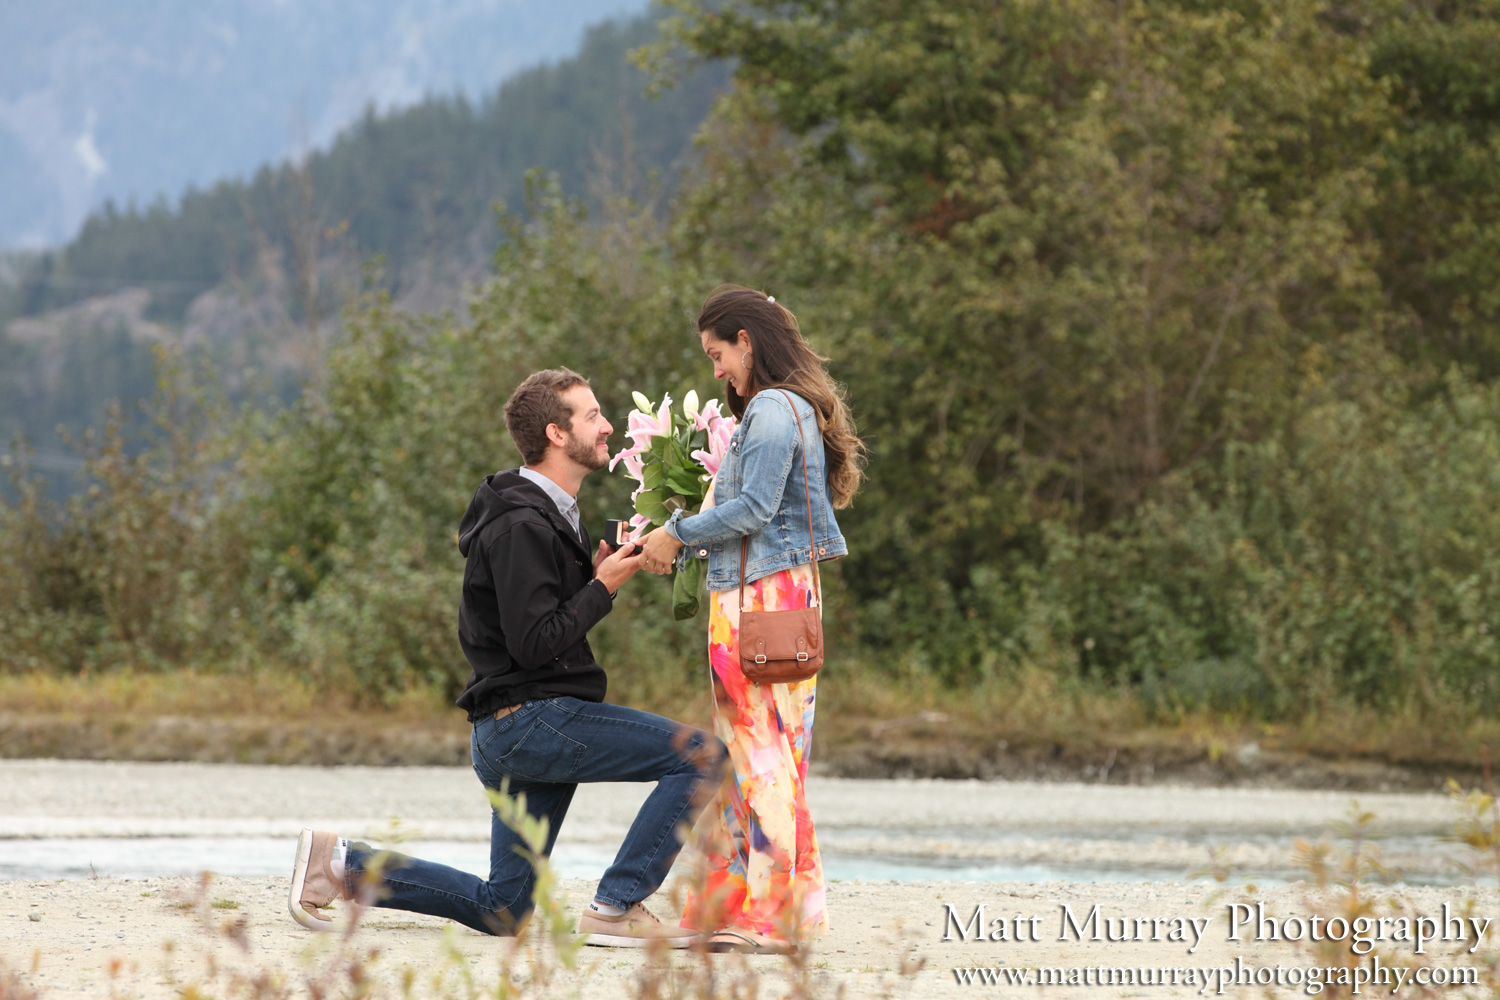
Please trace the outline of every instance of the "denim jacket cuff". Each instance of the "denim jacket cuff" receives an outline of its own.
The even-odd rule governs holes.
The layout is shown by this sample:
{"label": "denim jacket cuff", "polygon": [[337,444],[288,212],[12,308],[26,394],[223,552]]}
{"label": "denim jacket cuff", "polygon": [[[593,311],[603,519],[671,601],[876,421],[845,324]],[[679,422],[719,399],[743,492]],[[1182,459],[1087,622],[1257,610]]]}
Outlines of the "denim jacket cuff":
{"label": "denim jacket cuff", "polygon": [[682,546],[679,550],[674,560],[674,565],[679,571],[685,568],[686,562],[692,549],[679,535],[675,529],[676,523],[682,519],[686,514],[684,510],[679,509],[672,512],[668,520],[662,526],[669,536],[677,540]]}

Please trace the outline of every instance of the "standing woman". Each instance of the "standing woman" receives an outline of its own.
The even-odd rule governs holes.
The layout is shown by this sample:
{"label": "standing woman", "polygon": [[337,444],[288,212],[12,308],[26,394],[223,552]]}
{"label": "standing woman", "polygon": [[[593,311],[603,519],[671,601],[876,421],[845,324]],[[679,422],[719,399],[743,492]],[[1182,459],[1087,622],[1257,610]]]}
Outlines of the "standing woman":
{"label": "standing woman", "polygon": [[793,313],[760,292],[726,284],[709,295],[696,325],[716,379],[728,380],[727,403],[739,422],[704,509],[694,516],[678,513],[644,539],[643,566],[666,573],[685,546],[685,557],[708,559],[709,651],[713,683],[715,732],[728,746],[734,777],[721,791],[719,806],[704,817],[711,828],[707,880],[689,895],[683,925],[714,931],[713,950],[787,952],[794,947],[790,939],[824,933],[827,927],[825,884],[818,847],[805,796],[817,677],[791,683],[756,684],[742,674],[738,639],[743,558],[745,611],[781,611],[822,605],[815,562],[847,554],[833,509],[848,507],[862,479],[863,450],[841,391],[801,334]]}

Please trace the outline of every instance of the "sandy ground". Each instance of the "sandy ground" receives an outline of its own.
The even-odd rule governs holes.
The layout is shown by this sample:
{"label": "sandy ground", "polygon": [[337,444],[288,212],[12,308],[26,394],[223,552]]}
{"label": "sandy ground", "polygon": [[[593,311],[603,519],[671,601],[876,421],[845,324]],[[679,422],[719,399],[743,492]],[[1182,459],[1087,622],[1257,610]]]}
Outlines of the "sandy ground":
{"label": "sandy ground", "polygon": [[[839,883],[829,893],[832,932],[813,944],[802,964],[775,957],[651,955],[617,949],[583,948],[576,971],[561,970],[545,988],[534,984],[535,959],[512,944],[422,916],[371,909],[350,937],[306,933],[286,915],[285,878],[214,879],[204,884],[183,878],[0,883],[0,949],[24,986],[47,998],[192,996],[297,996],[354,994],[351,959],[360,962],[359,981],[370,996],[399,997],[409,981],[416,996],[468,996],[466,981],[491,992],[508,966],[532,996],[650,996],[642,981],[665,977],[673,989],[660,995],[700,996],[710,970],[726,996],[734,981],[758,977],[762,996],[794,995],[799,980],[809,996],[957,997],[976,990],[1002,996],[1133,997],[1308,995],[1305,988],[1247,986],[1251,975],[1301,977],[1307,968],[1346,962],[1313,945],[1257,942],[1253,915],[1229,941],[1231,906],[1264,903],[1267,915],[1336,917],[1349,907],[1338,892],[1319,897],[1306,885],[1222,894],[1210,885],[1174,883]],[[1433,914],[1440,925],[1445,902],[1455,917],[1470,899],[1481,917],[1500,913],[1494,889],[1396,889],[1379,893],[1381,911]],[[1447,970],[1492,962],[1497,924],[1487,928],[1477,955],[1464,954],[1465,943],[1426,944],[1424,961]],[[1062,986],[960,985],[954,968],[980,967],[1025,976],[1059,968]],[[1407,969],[1419,964],[1409,943],[1386,941],[1382,962]],[[1151,972],[1178,985],[1124,985],[1123,973],[1099,972],[1100,968]],[[571,912],[588,898],[592,883],[568,879],[562,891]],[[1006,941],[974,940],[972,919],[980,904],[989,936],[1004,928]],[[1082,929],[1076,934],[1063,919],[1066,904]],[[1488,995],[1452,987],[1439,995]],[[1122,930],[1130,940],[1108,941],[1107,932]],[[1088,923],[1094,906],[1109,923]]]}
{"label": "sandy ground", "polygon": [[[0,983],[0,997],[40,997],[471,996],[470,989],[492,990],[508,968],[532,996],[699,996],[712,984],[715,996],[959,997],[976,990],[998,996],[1160,997],[1265,995],[1245,977],[1270,977],[1275,995],[1307,996],[1306,970],[1351,962],[1346,944],[1308,942],[1309,924],[1360,915],[1392,918],[1372,928],[1384,968],[1487,966],[1500,951],[1500,896],[1492,881],[1433,888],[1384,886],[1353,902],[1341,889],[1317,891],[1305,881],[1265,888],[1176,879],[1129,882],[834,882],[829,889],[831,934],[811,944],[800,963],[772,957],[650,955],[613,949],[583,949],[578,968],[539,982],[554,961],[439,920],[379,909],[366,911],[352,936],[308,934],[286,916],[286,877],[120,878],[0,882],[0,960],[17,979]],[[0,761],[0,852],[28,837],[127,836],[288,836],[305,824],[376,835],[399,817],[402,828],[429,837],[483,836],[487,826],[471,773],[447,768],[337,769]],[[847,843],[904,839],[931,853],[1008,837],[1044,853],[1091,844],[1120,852],[1195,850],[1202,863],[1202,834],[1222,835],[1227,850],[1256,845],[1267,836],[1314,835],[1349,810],[1348,795],[1299,792],[827,779],[809,786],[820,833]],[[562,835],[578,844],[617,840],[644,790],[633,786],[599,786],[582,790]],[[1380,832],[1396,837],[1437,832],[1451,824],[1452,810],[1439,796],[1368,795],[1359,803],[1378,814]],[[1232,916],[1250,916],[1258,902],[1269,920],[1301,919],[1302,942],[1267,941],[1267,925],[1242,919],[1237,941],[1230,938]],[[986,969],[990,975],[1059,976],[1063,986],[960,983],[955,969]],[[587,900],[592,883],[569,879],[561,891],[571,913]],[[1458,941],[1457,920],[1490,919],[1472,956],[1473,926]],[[1449,934],[1414,955],[1414,933]],[[674,910],[669,892],[654,905],[666,916]],[[1430,995],[1479,995],[1445,986]]]}

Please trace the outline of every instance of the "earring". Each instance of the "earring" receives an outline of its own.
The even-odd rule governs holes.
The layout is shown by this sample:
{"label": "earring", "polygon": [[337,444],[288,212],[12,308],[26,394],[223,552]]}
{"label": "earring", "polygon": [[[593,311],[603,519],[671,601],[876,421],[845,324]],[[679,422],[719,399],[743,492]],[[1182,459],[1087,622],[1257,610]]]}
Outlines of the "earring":
{"label": "earring", "polygon": [[753,359],[750,355],[749,351],[742,353],[741,364],[748,370],[753,369]]}

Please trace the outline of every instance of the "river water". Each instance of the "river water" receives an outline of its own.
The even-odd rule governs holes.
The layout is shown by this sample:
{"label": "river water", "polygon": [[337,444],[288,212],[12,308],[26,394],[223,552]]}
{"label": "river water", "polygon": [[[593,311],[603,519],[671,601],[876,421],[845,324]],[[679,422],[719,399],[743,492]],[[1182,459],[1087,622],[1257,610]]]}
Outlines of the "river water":
{"label": "river water", "polygon": [[[1276,883],[1306,874],[1296,859],[1299,842],[1338,837],[1333,827],[1353,814],[1355,798],[1338,792],[962,781],[956,782],[812,778],[807,793],[830,880],[1109,881],[1223,877],[1232,882]],[[471,771],[463,768],[334,768],[0,760],[0,880],[191,875],[206,870],[229,876],[262,876],[288,873],[297,833],[302,826],[324,828],[480,874],[487,870],[489,822],[484,797]],[[1356,807],[1376,816],[1368,833],[1394,878],[1417,884],[1443,884],[1463,879],[1461,850],[1446,839],[1458,813],[1441,795],[1365,794]],[[611,784],[580,787],[552,858],[561,876],[595,878],[604,871],[650,785]]]}

